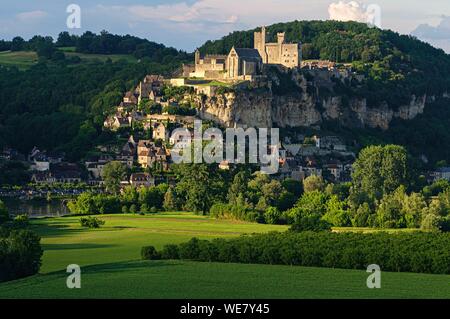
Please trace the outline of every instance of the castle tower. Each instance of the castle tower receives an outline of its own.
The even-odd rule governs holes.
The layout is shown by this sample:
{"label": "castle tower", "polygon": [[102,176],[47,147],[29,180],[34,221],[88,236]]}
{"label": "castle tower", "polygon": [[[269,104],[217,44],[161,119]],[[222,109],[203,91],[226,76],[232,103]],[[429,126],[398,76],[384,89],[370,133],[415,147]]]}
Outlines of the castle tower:
{"label": "castle tower", "polygon": [[267,63],[267,59],[266,46],[266,30],[265,26],[261,26],[261,32],[255,32],[254,35],[254,48],[257,49],[261,57],[262,57],[263,63]]}
{"label": "castle tower", "polygon": [[281,32],[283,33],[277,33],[277,40],[278,44],[284,44],[285,42],[285,32]]}
{"label": "castle tower", "polygon": [[195,52],[195,65],[198,65],[200,61],[200,51],[197,49]]}

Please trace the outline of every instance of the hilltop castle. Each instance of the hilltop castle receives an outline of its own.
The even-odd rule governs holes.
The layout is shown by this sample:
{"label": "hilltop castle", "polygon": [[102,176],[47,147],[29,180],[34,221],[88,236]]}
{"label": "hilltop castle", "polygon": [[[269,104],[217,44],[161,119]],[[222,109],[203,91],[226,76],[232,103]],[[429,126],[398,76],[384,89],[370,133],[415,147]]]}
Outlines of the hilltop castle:
{"label": "hilltop castle", "polygon": [[228,55],[208,55],[202,56],[198,50],[195,53],[195,65],[185,65],[183,72],[185,77],[193,77],[209,79],[230,80],[251,80],[262,73],[264,63],[265,64],[281,65],[287,68],[296,68],[300,66],[301,54],[301,43],[285,43],[285,33],[277,33],[277,43],[266,43],[266,29],[263,25],[260,32],[254,32],[254,48],[232,48]]}
{"label": "hilltop castle", "polygon": [[294,68],[299,67],[301,58],[301,44],[297,43],[285,43],[285,32],[277,33],[277,43],[266,43],[266,29],[264,26],[261,28],[261,32],[254,32],[254,48],[258,50],[264,64],[279,64],[284,66],[288,68]]}

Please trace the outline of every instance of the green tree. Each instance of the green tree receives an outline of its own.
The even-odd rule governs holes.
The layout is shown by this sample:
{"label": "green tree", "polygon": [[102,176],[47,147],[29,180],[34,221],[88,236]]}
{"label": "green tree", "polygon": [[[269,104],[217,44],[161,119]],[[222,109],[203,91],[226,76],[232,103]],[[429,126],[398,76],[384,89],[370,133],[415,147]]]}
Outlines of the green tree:
{"label": "green tree", "polygon": [[303,191],[303,183],[299,181],[292,179],[286,179],[282,181],[282,186],[289,192],[298,198],[299,197],[302,195]]}
{"label": "green tree", "polygon": [[304,179],[303,184],[303,188],[305,193],[316,191],[324,191],[326,186],[324,181],[322,177],[320,176],[312,175]]}
{"label": "green tree", "polygon": [[353,184],[352,191],[367,194],[368,198],[373,201],[377,199],[381,199],[383,195],[393,192],[400,186],[408,187],[410,184],[409,174],[410,166],[407,153],[404,147],[395,145],[389,145],[385,146],[370,146],[362,150],[359,155],[353,166],[353,171],[352,176]]}
{"label": "green tree", "polygon": [[376,211],[376,220],[378,227],[383,228],[402,228],[406,226],[406,222],[404,213],[403,204],[405,200],[406,195],[403,187],[399,187],[394,193],[385,194],[381,200]]}
{"label": "green tree", "polygon": [[375,219],[375,216],[368,203],[364,203],[358,206],[355,214],[352,219],[352,225],[355,227],[370,227],[372,226]]}
{"label": "green tree", "polygon": [[276,207],[271,206],[267,208],[264,214],[264,219],[267,224],[276,224],[278,223],[280,219],[282,214],[281,213]]}
{"label": "green tree", "polygon": [[286,214],[288,221],[292,222],[306,216],[310,216],[314,215],[320,218],[326,213],[327,206],[327,202],[329,198],[325,193],[316,190],[311,192],[305,192],[293,208],[286,212]]}
{"label": "green tree", "polygon": [[177,209],[176,197],[172,188],[169,188],[166,193],[165,192],[164,199],[163,208],[167,211],[172,211]]}
{"label": "green tree", "polygon": [[216,165],[197,164],[183,164],[175,168],[179,181],[176,187],[176,193],[183,197],[186,209],[206,215],[209,211],[214,202],[219,202],[224,200],[225,187],[223,179],[218,172],[218,169]]}
{"label": "green tree", "polygon": [[239,172],[234,176],[233,181],[229,188],[227,198],[230,204],[235,205],[237,204],[238,199],[241,194],[245,199],[247,190],[248,178],[247,173],[244,171],[240,171],[242,172]]}
{"label": "green tree", "polygon": [[121,181],[125,179],[127,175],[126,168],[121,162],[113,161],[106,164],[103,169],[102,173],[102,177],[104,181],[107,191],[114,194],[118,194],[120,190],[120,185]]}
{"label": "green tree", "polygon": [[423,195],[418,193],[412,193],[408,196],[405,196],[402,209],[402,213],[405,217],[406,225],[407,228],[416,228],[420,227],[421,218],[424,210],[427,208],[427,204]]}
{"label": "green tree", "polygon": [[326,205],[326,212],[322,219],[326,221],[332,225],[337,227],[341,227],[350,226],[351,222],[351,218],[346,206],[346,202],[339,199],[337,195],[332,195],[328,201]]}

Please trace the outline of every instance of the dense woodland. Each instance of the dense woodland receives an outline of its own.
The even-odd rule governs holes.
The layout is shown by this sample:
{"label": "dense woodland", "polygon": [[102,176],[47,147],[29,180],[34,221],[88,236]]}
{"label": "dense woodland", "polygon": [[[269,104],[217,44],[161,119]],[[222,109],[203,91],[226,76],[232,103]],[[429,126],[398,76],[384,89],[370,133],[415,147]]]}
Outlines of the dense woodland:
{"label": "dense woodland", "polygon": [[[64,36],[69,34],[62,33],[54,45],[52,38],[35,37],[28,41],[16,38],[10,43],[10,50],[33,50],[37,52],[40,59],[38,64],[25,71],[14,68],[0,67],[0,147],[8,146],[26,154],[35,146],[48,150],[60,150],[65,152],[70,160],[79,160],[94,145],[105,141],[112,137],[101,129],[106,114],[119,104],[126,90],[136,85],[138,80],[148,74],[158,74],[169,75],[187,59],[186,54],[148,41],[126,36],[114,36],[104,33],[98,36],[88,32],[80,37],[70,36],[71,42]],[[108,60],[106,62],[96,61],[81,63],[75,59],[65,59],[63,53],[57,50],[58,45],[71,45],[75,44],[79,52],[96,53],[134,53],[141,45],[148,49],[137,64],[122,60],[115,62]],[[130,44],[128,51],[122,48],[126,43]],[[101,42],[105,49],[100,49],[96,42]],[[60,53],[63,57],[55,57],[54,51]],[[108,52],[107,47],[112,47]]]}

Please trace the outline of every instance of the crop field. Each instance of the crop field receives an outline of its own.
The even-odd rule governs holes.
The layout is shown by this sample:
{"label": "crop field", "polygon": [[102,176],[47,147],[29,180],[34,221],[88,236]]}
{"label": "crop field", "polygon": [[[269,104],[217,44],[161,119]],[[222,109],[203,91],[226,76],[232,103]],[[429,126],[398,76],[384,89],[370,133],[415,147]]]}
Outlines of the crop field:
{"label": "crop field", "polygon": [[[287,226],[275,226],[215,219],[186,213],[165,213],[153,215],[108,215],[99,217],[107,222],[104,227],[94,230],[81,228],[78,217],[68,217],[33,220],[32,228],[41,235],[44,252],[43,263],[40,274],[28,278],[0,284],[0,298],[450,298],[450,275],[437,275],[382,272],[382,289],[367,289],[366,284],[367,275],[366,271],[286,266],[207,263],[184,261],[140,261],[141,246],[150,245],[160,248],[166,244],[183,242],[195,237],[204,239],[227,238],[243,234],[286,230]],[[66,267],[70,264],[79,264],[82,270],[82,288],[73,290],[66,287]]]}

